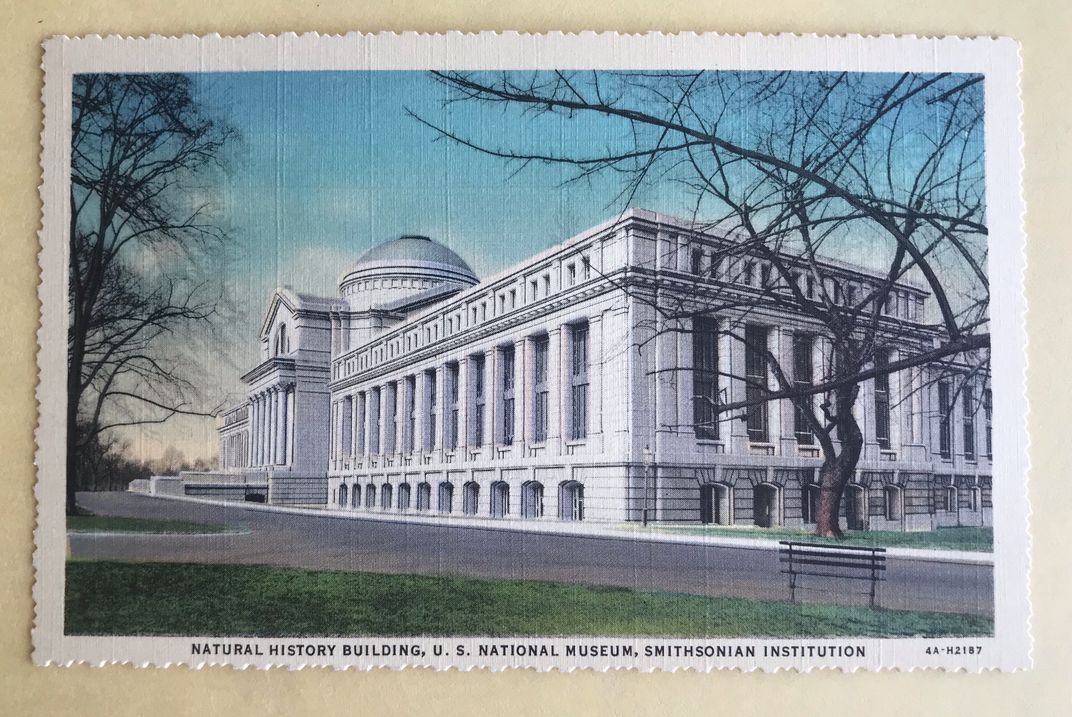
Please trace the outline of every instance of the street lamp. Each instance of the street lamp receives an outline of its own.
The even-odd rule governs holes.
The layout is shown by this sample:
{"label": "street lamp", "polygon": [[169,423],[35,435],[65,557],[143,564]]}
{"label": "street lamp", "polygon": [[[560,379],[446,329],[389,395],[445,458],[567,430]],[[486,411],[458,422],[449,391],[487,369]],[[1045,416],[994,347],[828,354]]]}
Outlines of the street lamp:
{"label": "street lamp", "polygon": [[650,489],[649,489],[651,469],[654,461],[654,455],[649,445],[645,445],[642,454],[642,459],[644,470],[644,493],[643,524],[646,527],[648,523]]}

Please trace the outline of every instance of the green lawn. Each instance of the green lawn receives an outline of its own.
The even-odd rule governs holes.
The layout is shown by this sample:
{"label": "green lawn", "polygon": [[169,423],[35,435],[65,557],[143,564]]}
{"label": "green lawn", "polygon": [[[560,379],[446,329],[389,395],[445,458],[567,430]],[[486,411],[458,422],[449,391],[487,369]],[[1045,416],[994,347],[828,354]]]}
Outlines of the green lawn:
{"label": "green lawn", "polygon": [[758,601],[542,582],[315,571],[267,567],[74,560],[66,565],[65,634],[305,636],[353,635],[402,636],[425,635],[558,635],[735,637],[740,636],[929,636],[993,634],[992,620],[978,617]]}
{"label": "green lawn", "polygon": [[67,530],[75,532],[122,532],[164,534],[177,533],[222,533],[231,530],[228,526],[217,524],[208,524],[185,521],[132,518],[91,515],[68,515],[67,520]]}
{"label": "green lawn", "polygon": [[746,527],[683,525],[662,525],[645,528],[629,524],[630,528],[661,533],[674,533],[696,535],[729,536],[747,538],[763,538],[773,540],[794,540],[806,542],[828,542],[846,545],[855,545],[887,547],[900,547],[988,552],[993,550],[993,528],[969,527],[951,527],[922,532],[869,531],[859,532],[849,532],[841,539],[817,537],[811,532],[786,528],[772,529]]}

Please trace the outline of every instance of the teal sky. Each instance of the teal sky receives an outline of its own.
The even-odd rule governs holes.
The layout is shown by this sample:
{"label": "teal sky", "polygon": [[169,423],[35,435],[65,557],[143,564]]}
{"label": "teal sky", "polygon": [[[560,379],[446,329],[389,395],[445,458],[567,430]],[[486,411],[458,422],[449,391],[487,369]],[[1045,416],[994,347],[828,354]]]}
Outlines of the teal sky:
{"label": "teal sky", "polygon": [[[424,72],[246,72],[194,74],[196,92],[208,112],[234,125],[243,139],[228,150],[226,173],[205,178],[192,201],[206,202],[233,240],[219,269],[235,300],[235,315],[208,366],[213,367],[205,385],[207,396],[241,400],[240,374],[259,361],[255,338],[272,290],[285,284],[306,292],[335,295],[338,280],[360,254],[375,244],[405,233],[424,233],[453,248],[482,276],[490,275],[625,209],[620,177],[609,173],[584,182],[563,183],[571,176],[563,165],[532,164],[522,168],[441,139],[407,114],[407,110],[490,145],[576,151],[592,155],[629,140],[626,129],[593,116],[568,119],[523,115],[465,103],[448,103],[448,90]],[[179,446],[190,456],[211,455],[215,445],[214,421],[183,418],[137,440],[150,455],[168,442]],[[627,204],[685,217],[694,212],[694,194],[665,177],[648,183]],[[865,242],[845,247],[847,260],[866,259],[872,252]],[[750,120],[744,107],[728,130],[746,132]]]}

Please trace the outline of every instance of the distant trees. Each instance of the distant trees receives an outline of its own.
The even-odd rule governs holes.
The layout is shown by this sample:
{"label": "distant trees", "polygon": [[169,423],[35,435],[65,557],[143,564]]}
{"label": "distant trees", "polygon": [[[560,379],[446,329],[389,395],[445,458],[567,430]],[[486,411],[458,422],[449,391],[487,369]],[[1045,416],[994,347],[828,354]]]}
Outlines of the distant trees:
{"label": "distant trees", "polygon": [[228,237],[214,220],[198,184],[206,171],[220,167],[225,146],[237,137],[233,129],[208,117],[196,99],[189,76],[177,74],[75,75],[72,96],[69,256],[69,297],[67,443],[67,511],[75,512],[75,490],[99,483],[101,472],[121,446],[108,432],[120,427],[162,423],[176,415],[207,415],[212,410],[202,406],[190,374],[197,369],[184,353],[164,344],[180,332],[190,333],[213,320],[222,289],[209,278],[211,264]]}
{"label": "distant trees", "polygon": [[[989,376],[989,346],[982,77],[977,75],[750,72],[548,72],[432,73],[456,95],[453,99],[529,118],[535,124],[583,122],[590,142],[566,144],[557,133],[536,131],[502,147],[417,116],[444,138],[515,164],[548,163],[573,168],[572,181],[607,175],[620,178],[620,200],[627,205],[646,182],[675,182],[711,220],[696,229],[730,240],[697,242],[684,250],[696,259],[688,270],[702,280],[691,289],[660,290],[670,275],[656,271],[627,289],[656,315],[637,348],[642,351],[660,335],[708,327],[711,347],[736,345],[747,360],[734,365],[700,356],[712,376],[693,399],[697,405],[694,420],[701,428],[739,419],[758,435],[768,405],[791,401],[802,438],[812,437],[822,451],[816,533],[839,536],[838,506],[860,460],[864,439],[857,413],[864,383],[916,376],[902,395],[923,389],[918,377],[924,367],[944,367],[958,376]],[[802,335],[818,341],[821,351],[774,350],[761,329],[766,318],[788,312],[801,317]],[[910,279],[926,288],[935,311],[933,318],[900,311],[900,284]],[[864,281],[825,260],[862,247],[875,271]]]}

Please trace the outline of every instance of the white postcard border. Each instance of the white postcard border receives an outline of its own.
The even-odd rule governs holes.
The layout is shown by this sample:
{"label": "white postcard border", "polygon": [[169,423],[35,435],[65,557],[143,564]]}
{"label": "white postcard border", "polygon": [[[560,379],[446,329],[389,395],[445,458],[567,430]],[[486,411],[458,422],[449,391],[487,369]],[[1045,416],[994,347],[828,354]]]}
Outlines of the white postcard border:
{"label": "white postcard border", "polygon": [[[327,665],[363,669],[378,667],[593,669],[862,669],[1024,669],[1030,666],[1028,447],[1027,425],[1023,207],[1018,44],[1007,38],[830,37],[787,35],[556,33],[533,35],[510,33],[383,34],[322,36],[316,34],[236,37],[204,36],[128,38],[114,37],[54,38],[45,43],[43,101],[40,282],[41,322],[38,333],[37,520],[35,531],[33,661],[40,665],[129,663],[141,666],[224,664],[243,667]],[[63,635],[63,591],[66,544],[64,506],[67,244],[70,102],[72,75],[84,72],[434,69],[697,68],[958,72],[985,72],[986,154],[994,403],[994,476],[995,592],[995,636],[986,638],[926,639],[781,639],[721,640],[558,638],[339,638],[281,639],[169,637],[76,637]],[[631,646],[638,651],[649,645],[723,647],[730,654],[752,645],[759,656],[645,657],[567,657],[569,645]],[[544,645],[560,651],[557,657],[476,656],[480,644]],[[341,654],[345,646],[420,646],[424,657],[389,655],[346,658]],[[240,644],[263,654],[196,655],[192,646],[199,642]],[[270,645],[311,645],[314,652],[336,646],[333,655],[268,655]],[[772,646],[811,646],[812,657],[763,657],[763,650]],[[817,658],[816,647],[862,646],[863,656]],[[945,654],[945,647],[982,647],[976,654]],[[940,647],[938,656],[925,655],[926,647]],[[464,644],[467,656],[448,652]],[[449,654],[433,654],[438,644]]]}

